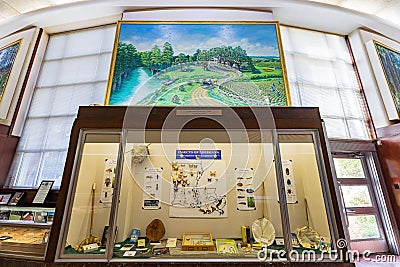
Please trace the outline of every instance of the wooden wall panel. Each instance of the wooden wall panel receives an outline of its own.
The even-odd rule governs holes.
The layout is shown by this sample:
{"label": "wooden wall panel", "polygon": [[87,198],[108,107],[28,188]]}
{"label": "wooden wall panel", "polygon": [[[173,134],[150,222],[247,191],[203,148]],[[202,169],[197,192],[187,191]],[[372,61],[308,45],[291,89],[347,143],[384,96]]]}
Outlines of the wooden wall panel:
{"label": "wooden wall panel", "polygon": [[4,187],[5,183],[6,183],[7,179],[8,172],[11,166],[19,139],[19,137],[4,135],[5,134],[0,134],[0,188]]}
{"label": "wooden wall panel", "polygon": [[380,161],[385,178],[385,182],[388,190],[391,203],[395,214],[396,220],[398,225],[400,225],[400,124],[385,127],[377,130],[381,144],[382,145],[377,145],[377,149]]}

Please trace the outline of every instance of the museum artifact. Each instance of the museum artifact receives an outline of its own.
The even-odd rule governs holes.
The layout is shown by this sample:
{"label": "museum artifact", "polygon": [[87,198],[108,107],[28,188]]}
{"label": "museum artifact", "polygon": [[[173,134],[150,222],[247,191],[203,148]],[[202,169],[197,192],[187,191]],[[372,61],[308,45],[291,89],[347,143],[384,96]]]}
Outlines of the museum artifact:
{"label": "museum artifact", "polygon": [[[101,246],[101,242],[100,238],[93,235],[93,229],[94,209],[95,188],[96,186],[94,182],[92,186],[91,206],[90,227],[90,233],[89,237],[85,238],[79,245],[75,245],[73,248],[79,252],[89,252],[95,250],[100,246]],[[97,246],[93,245],[97,243]]]}
{"label": "museum artifact", "polygon": [[164,225],[161,220],[157,219],[155,219],[147,226],[146,231],[146,237],[152,242],[157,242],[161,240],[165,233],[165,229]]}

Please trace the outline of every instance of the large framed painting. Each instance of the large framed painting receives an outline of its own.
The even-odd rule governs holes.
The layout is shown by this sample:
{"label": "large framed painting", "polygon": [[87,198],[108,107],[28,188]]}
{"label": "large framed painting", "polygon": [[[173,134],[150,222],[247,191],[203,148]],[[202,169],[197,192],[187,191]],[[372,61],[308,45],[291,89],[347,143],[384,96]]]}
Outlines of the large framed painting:
{"label": "large framed painting", "polygon": [[144,22],[122,21],[118,23],[105,103],[106,105],[185,106],[282,106],[289,105],[290,101],[278,23],[238,22]]}
{"label": "large framed painting", "polygon": [[[41,45],[36,51],[34,47],[39,38],[40,28],[32,28],[8,36],[0,39],[0,124],[10,126],[16,117],[15,115],[21,94],[23,90],[30,91],[35,84],[31,82],[39,71],[39,68],[30,68],[33,54],[37,52],[38,56],[42,51]],[[12,135],[20,135],[21,129],[18,123],[11,129],[13,129]],[[21,105],[17,111],[24,113],[26,108],[25,105]],[[24,78],[30,78],[27,80]]]}
{"label": "large framed painting", "polygon": [[4,95],[7,88],[8,81],[15,61],[15,59],[19,50],[21,42],[21,40],[12,43],[4,47],[0,48],[0,105],[1,103]]}
{"label": "large framed painting", "polygon": [[374,44],[377,54],[378,54],[381,66],[386,79],[386,82],[389,89],[390,93],[398,114],[400,114],[400,52],[393,49],[387,46],[375,41]]}
{"label": "large framed painting", "polygon": [[[379,41],[371,40],[366,43],[366,47],[374,74],[385,109],[389,120],[399,120],[400,118],[400,46],[393,42],[382,40]],[[390,46],[397,47],[399,48],[396,50]]]}

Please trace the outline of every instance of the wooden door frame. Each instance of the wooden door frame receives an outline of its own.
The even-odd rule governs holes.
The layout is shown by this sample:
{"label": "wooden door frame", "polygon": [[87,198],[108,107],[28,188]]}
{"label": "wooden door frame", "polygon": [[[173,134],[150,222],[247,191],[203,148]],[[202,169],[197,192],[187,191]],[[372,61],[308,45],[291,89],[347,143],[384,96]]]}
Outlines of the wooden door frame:
{"label": "wooden door frame", "polygon": [[[387,240],[389,252],[400,256],[400,237],[395,215],[390,200],[388,191],[386,187],[382,170],[378,157],[374,141],[370,140],[361,141],[343,140],[329,140],[329,145],[331,156],[331,167],[336,185],[337,194],[342,218],[342,222],[346,221],[345,215],[344,204],[339,193],[339,186],[333,164],[333,155],[357,153],[361,153],[365,154],[367,167],[370,176],[373,191],[376,197],[377,206],[383,226],[383,230]],[[346,237],[349,241],[349,237],[346,232]],[[343,228],[345,228],[345,224],[343,223]]]}

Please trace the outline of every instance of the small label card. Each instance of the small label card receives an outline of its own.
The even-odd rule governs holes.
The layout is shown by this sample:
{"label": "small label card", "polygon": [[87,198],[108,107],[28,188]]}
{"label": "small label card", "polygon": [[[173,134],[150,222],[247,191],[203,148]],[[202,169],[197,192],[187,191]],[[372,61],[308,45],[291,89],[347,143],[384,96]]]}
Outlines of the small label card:
{"label": "small label card", "polygon": [[40,185],[33,201],[31,202],[34,204],[43,204],[54,183],[54,181],[42,181]]}
{"label": "small label card", "polygon": [[132,257],[136,255],[136,251],[127,251],[122,255],[125,257],[129,256]]}
{"label": "small label card", "polygon": [[175,248],[177,243],[177,238],[168,238],[167,240],[166,247]]}

